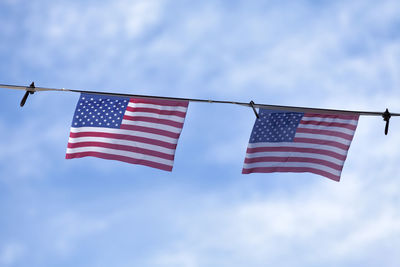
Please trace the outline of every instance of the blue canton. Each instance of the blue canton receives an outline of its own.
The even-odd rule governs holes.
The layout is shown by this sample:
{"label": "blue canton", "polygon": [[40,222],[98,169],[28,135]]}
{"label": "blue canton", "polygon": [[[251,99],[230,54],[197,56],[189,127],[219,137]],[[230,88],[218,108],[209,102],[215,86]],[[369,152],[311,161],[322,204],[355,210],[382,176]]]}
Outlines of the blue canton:
{"label": "blue canton", "polygon": [[124,97],[108,96],[82,93],[78,102],[73,119],[72,123],[72,127],[96,127],[119,128],[121,124],[126,108],[129,102],[129,97]]}
{"label": "blue canton", "polygon": [[256,120],[252,132],[250,139],[250,143],[267,142],[292,142],[294,138],[297,128],[304,114],[305,113],[289,112],[282,112],[263,109],[259,109],[259,114],[260,118]]}

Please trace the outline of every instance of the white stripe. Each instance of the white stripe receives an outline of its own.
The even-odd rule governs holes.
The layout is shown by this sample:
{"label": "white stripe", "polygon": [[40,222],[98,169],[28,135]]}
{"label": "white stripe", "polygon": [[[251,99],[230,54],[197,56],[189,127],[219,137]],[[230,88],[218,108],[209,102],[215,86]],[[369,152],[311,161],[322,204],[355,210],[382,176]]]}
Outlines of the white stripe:
{"label": "white stripe", "polygon": [[130,107],[137,107],[150,108],[162,110],[174,111],[178,111],[185,112],[186,114],[187,108],[187,107],[176,106],[170,105],[172,106],[164,105],[151,104],[141,103],[133,103],[131,102],[127,105]]}
{"label": "white stripe", "polygon": [[350,135],[354,135],[355,130],[351,130],[346,128],[340,127],[327,126],[319,125],[315,125],[299,124],[298,128],[314,129],[319,130],[323,130],[334,131],[344,133]]}
{"label": "white stripe", "polygon": [[347,140],[343,138],[334,136],[324,135],[308,133],[296,133],[295,136],[295,138],[303,138],[318,139],[322,141],[333,141],[346,145],[350,145],[351,141],[352,140]]}
{"label": "white stripe", "polygon": [[259,152],[255,153],[246,153],[246,158],[270,157],[299,157],[312,158],[324,160],[328,161],[341,166],[343,165],[344,161],[327,155],[325,155],[314,153],[293,152]]}
{"label": "white stripe", "polygon": [[322,165],[314,163],[300,162],[262,162],[258,163],[253,163],[249,164],[245,163],[243,169],[248,169],[260,167],[306,167],[324,171],[336,176],[340,176],[341,172],[342,171],[335,170],[329,167]]}
{"label": "white stripe", "polygon": [[145,127],[168,131],[174,133],[181,133],[182,128],[163,124],[154,123],[150,122],[134,121],[127,120],[123,119],[122,122],[123,125],[132,125]]}
{"label": "white stripe", "polygon": [[178,139],[156,134],[130,130],[120,129],[111,128],[89,127],[71,127],[71,132],[73,133],[88,132],[98,132],[102,133],[118,134],[148,138],[158,140],[169,143],[173,144],[177,144]]}
{"label": "white stripe", "polygon": [[73,138],[69,137],[69,143],[91,142],[99,142],[113,144],[122,145],[139,148],[142,148],[150,150],[157,151],[168,154],[174,155],[175,151],[175,149],[171,149],[163,147],[156,145],[148,144],[144,143],[125,140],[111,138],[97,137],[83,137]]}
{"label": "white stripe", "polygon": [[80,148],[67,148],[67,154],[81,153],[84,152],[97,152],[104,153],[112,155],[116,155],[128,157],[133,159],[137,159],[146,160],[153,162],[160,163],[171,166],[173,165],[173,161],[153,156],[145,155],[144,154],[125,151],[113,149],[97,147],[84,147]]}
{"label": "white stripe", "polygon": [[185,119],[186,118],[172,115],[165,115],[148,112],[134,112],[126,111],[124,115],[135,117],[137,116],[154,118],[161,119],[163,119],[177,122],[182,123],[183,123]]}
{"label": "white stripe", "polygon": [[304,148],[308,148],[321,149],[334,152],[339,154],[342,155],[347,155],[347,150],[345,150],[335,147],[317,144],[304,143],[284,142],[275,143],[265,142],[259,143],[249,143],[248,148],[269,147],[287,147]]}
{"label": "white stripe", "polygon": [[307,117],[303,116],[301,120],[303,121],[307,121],[328,122],[339,123],[350,124],[356,126],[357,126],[358,122],[358,120],[354,119],[349,119],[331,118],[311,117]]}

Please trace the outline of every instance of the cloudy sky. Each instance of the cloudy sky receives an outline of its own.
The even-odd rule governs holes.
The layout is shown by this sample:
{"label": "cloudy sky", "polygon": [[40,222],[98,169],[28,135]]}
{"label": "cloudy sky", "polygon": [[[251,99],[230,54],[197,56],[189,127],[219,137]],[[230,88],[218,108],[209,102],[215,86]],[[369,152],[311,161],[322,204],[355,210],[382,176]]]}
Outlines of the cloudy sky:
{"label": "cloudy sky", "polygon": [[[18,107],[23,91],[0,89],[0,266],[232,266],[400,266],[400,120],[393,117],[388,137],[383,134],[384,124],[380,117],[361,117],[342,175],[340,183],[312,174],[241,174],[246,147],[255,118],[251,109],[238,106],[191,103],[178,147],[172,173],[135,165],[92,158],[64,160],[70,125],[79,94],[50,92],[32,94],[24,108]],[[365,1],[244,1],[118,0],[54,1],[0,0],[0,83],[26,85],[34,81],[37,86],[170,96],[245,101],[253,100],[258,103],[382,111],[387,107],[394,112],[400,112],[400,4],[399,0]]]}

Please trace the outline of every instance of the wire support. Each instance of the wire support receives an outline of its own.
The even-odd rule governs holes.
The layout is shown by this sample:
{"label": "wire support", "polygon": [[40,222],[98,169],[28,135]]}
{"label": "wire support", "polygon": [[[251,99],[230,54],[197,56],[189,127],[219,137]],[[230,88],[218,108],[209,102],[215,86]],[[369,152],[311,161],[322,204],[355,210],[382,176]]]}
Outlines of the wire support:
{"label": "wire support", "polygon": [[[354,114],[366,116],[384,116],[385,112],[366,111],[354,110],[332,109],[295,106],[274,105],[266,104],[259,104],[252,102],[242,102],[223,100],[202,99],[192,98],[168,97],[163,96],[145,95],[135,94],[115,93],[74,89],[58,88],[35,87],[33,82],[30,86],[10,85],[4,84],[0,84],[0,88],[14,89],[19,90],[23,90],[32,94],[35,92],[52,91],[64,92],[85,93],[102,95],[115,96],[139,98],[186,101],[193,102],[211,103],[222,104],[231,104],[243,106],[250,107],[255,111],[255,108],[259,108],[283,111],[302,112],[325,114],[342,114],[347,115]],[[400,113],[389,113],[391,117],[395,117],[400,116]]]}

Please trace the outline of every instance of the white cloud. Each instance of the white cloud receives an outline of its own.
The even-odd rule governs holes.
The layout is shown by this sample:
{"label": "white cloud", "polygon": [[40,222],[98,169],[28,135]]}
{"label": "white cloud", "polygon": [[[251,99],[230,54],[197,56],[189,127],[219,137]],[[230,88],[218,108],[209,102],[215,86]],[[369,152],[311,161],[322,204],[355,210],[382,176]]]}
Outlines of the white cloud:
{"label": "white cloud", "polygon": [[[373,184],[366,183],[355,176],[348,176],[346,181],[336,185],[326,180],[307,188],[303,188],[296,192],[268,195],[252,200],[247,200],[237,204],[231,202],[223,203],[224,197],[213,199],[217,201],[199,207],[184,218],[179,218],[180,228],[184,233],[181,239],[176,240],[175,244],[162,251],[156,261],[161,266],[171,266],[184,263],[188,259],[195,260],[194,266],[240,266],[244,262],[252,266],[264,266],[265,264],[286,266],[333,265],[341,263],[345,266],[350,266],[352,261],[359,260],[359,256],[365,257],[363,263],[368,263],[368,259],[378,257],[374,251],[390,238],[394,248],[400,244],[391,237],[400,237],[400,214],[396,208],[398,201],[393,202],[394,198],[385,200],[379,199],[382,192],[378,180]],[[398,257],[394,249],[387,251],[384,262],[390,266]],[[240,189],[236,188],[236,193],[240,195]]]}
{"label": "white cloud", "polygon": [[0,264],[2,264],[2,266],[14,266],[23,255],[25,251],[25,247],[22,244],[14,242],[10,242],[3,245],[0,249]]}
{"label": "white cloud", "polygon": [[[0,170],[0,181],[8,183],[12,183],[27,179],[43,179],[46,175],[48,171],[56,167],[51,164],[52,155],[59,155],[61,160],[64,154],[58,150],[67,138],[68,128],[64,125],[62,120],[58,122],[46,123],[46,117],[38,118],[33,118],[28,115],[28,119],[18,122],[19,125],[10,124],[6,127],[7,122],[0,120],[0,144],[1,148],[0,155],[0,159],[3,164]],[[66,143],[63,145],[66,147]]]}
{"label": "white cloud", "polygon": [[60,214],[55,215],[48,223],[46,233],[49,234],[48,238],[51,245],[50,249],[64,256],[71,255],[77,248],[80,241],[89,238],[107,230],[108,226],[108,222],[104,219],[95,218],[78,213],[74,211],[65,211]]}
{"label": "white cloud", "polygon": [[[95,6],[88,6],[83,4],[66,2],[61,4],[53,3],[50,5],[45,14],[35,16],[36,21],[34,23],[43,26],[40,30],[36,28],[28,26],[32,34],[39,34],[40,38],[44,38],[49,44],[59,44],[66,41],[77,41],[70,43],[75,47],[79,46],[88,41],[87,37],[91,36],[95,42],[104,41],[111,41],[115,38],[115,44],[119,41],[138,37],[159,20],[163,0],[139,1],[131,1],[119,0],[121,1],[102,2]],[[106,12],[111,10],[113,12]]]}
{"label": "white cloud", "polygon": [[136,37],[143,33],[149,26],[157,22],[160,17],[160,13],[161,5],[162,1],[156,0],[149,1],[140,1],[135,3],[131,3],[130,0],[123,4],[119,4],[120,9],[124,11],[125,33],[130,37]]}
{"label": "white cloud", "polygon": [[199,262],[197,257],[191,253],[184,249],[181,251],[174,251],[174,253],[168,254],[170,253],[163,254],[156,258],[149,260],[148,266],[166,266],[187,267],[194,267],[201,266],[197,263]]}

